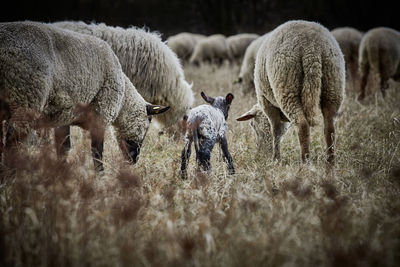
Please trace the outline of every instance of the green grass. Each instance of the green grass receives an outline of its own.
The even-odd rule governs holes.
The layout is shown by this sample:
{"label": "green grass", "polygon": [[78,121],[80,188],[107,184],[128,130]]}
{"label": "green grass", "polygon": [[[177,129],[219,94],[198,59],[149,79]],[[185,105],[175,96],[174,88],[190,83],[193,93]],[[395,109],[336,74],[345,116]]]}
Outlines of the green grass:
{"label": "green grass", "polygon": [[95,175],[89,151],[89,142],[86,134],[77,129],[73,131],[73,148],[68,157],[68,164],[57,162],[53,148],[46,145],[35,147],[23,145],[8,165],[1,168],[0,179],[0,266],[131,266],[319,266],[398,266],[400,258],[400,91],[393,82],[384,101],[380,95],[372,95],[361,104],[357,101],[354,92],[347,96],[337,122],[336,165],[334,172],[327,175],[325,168],[325,145],[321,126],[312,129],[311,144],[311,164],[300,165],[300,154],[296,131],[291,127],[281,143],[281,162],[272,161],[270,151],[257,152],[255,135],[248,122],[239,123],[234,119],[250,108],[256,101],[255,95],[243,95],[237,86],[231,85],[240,68],[225,65],[221,68],[185,66],[187,81],[194,81],[196,105],[204,103],[199,94],[202,90],[211,96],[224,95],[231,91],[235,96],[228,119],[229,130],[227,136],[237,173],[230,177],[217,146],[212,153],[212,171],[210,175],[196,172],[195,155],[190,158],[187,181],[180,180],[180,154],[183,147],[183,138],[162,134],[153,126],[147,135],[137,166],[127,166],[114,140],[112,131],[108,131],[105,147],[105,173]]}

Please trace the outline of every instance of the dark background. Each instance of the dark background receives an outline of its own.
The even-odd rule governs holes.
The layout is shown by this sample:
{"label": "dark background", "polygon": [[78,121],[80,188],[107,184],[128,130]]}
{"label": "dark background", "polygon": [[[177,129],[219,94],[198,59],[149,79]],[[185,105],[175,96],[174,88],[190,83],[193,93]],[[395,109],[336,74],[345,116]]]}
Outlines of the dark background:
{"label": "dark background", "polygon": [[45,0],[12,0],[7,3],[3,2],[0,9],[0,21],[31,20],[50,22],[62,20],[77,20],[103,22],[110,25],[126,27],[132,25],[141,27],[145,26],[152,30],[159,31],[165,38],[172,34],[184,31],[196,32],[205,34],[220,33],[227,35],[243,32],[265,33],[280,24],[291,19],[302,19],[320,22],[329,29],[342,26],[351,26],[363,31],[378,26],[387,26],[399,30],[400,14],[400,9],[395,6],[396,1],[342,0],[331,1],[317,0],[249,0],[245,1],[233,0],[139,0],[71,0],[67,1]]}

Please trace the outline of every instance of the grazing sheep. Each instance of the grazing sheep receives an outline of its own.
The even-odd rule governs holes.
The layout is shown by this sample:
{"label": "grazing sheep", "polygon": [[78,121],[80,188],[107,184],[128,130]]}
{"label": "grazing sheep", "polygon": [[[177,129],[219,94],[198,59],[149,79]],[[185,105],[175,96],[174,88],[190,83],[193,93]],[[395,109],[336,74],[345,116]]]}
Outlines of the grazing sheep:
{"label": "grazing sheep", "polygon": [[[242,120],[250,119],[251,118],[255,118],[250,121],[250,125],[253,129],[256,135],[256,139],[257,151],[258,154],[263,153],[273,153],[272,144],[272,137],[270,128],[270,124],[267,117],[262,110],[261,106],[257,102],[251,109],[241,116]],[[285,123],[285,125],[289,123]]]}
{"label": "grazing sheep", "polygon": [[390,28],[381,27],[369,30],[362,39],[359,51],[359,64],[361,76],[360,94],[359,99],[363,99],[366,95],[366,87],[368,79],[368,75],[371,74],[374,84],[379,84],[383,96],[385,96],[385,91],[388,87],[388,80],[391,78],[396,81],[400,81],[400,32]]}
{"label": "grazing sheep", "polygon": [[167,44],[176,54],[181,61],[184,62],[188,61],[193,52],[196,45],[200,40],[205,38],[207,38],[203,35],[184,32],[173,36],[170,36],[167,40]]}
{"label": "grazing sheep", "polygon": [[344,56],[346,69],[346,88],[354,90],[360,86],[357,85],[359,80],[358,61],[358,52],[362,37],[362,33],[354,28],[348,27],[344,27],[342,28],[337,28],[331,31],[331,32],[337,41],[339,45]]}
{"label": "grazing sheep", "polygon": [[242,92],[247,93],[251,92],[255,92],[254,81],[254,72],[256,57],[258,51],[264,39],[269,33],[259,37],[255,40],[247,47],[241,67],[238,79],[234,82],[240,84]]}
{"label": "grazing sheep", "polygon": [[166,127],[175,127],[179,121],[181,121],[193,104],[194,99],[191,87],[185,80],[184,73],[177,57],[166,44],[162,42],[159,35],[155,33],[147,32],[141,29],[133,27],[126,29],[108,26],[104,24],[86,24],[82,22],[58,22],[53,25],[67,29],[95,36],[101,38],[109,44],[118,58],[125,73],[146,101],[160,105],[171,106],[167,116],[163,115],[157,116],[157,121]]}
{"label": "grazing sheep", "polygon": [[[264,112],[268,117],[273,135],[274,159],[280,159],[280,144],[281,138],[286,132],[285,122],[289,122],[296,126],[300,144],[302,162],[306,162],[309,158],[310,126],[316,125],[318,116],[321,110],[324,119],[325,133],[328,161],[330,165],[334,165],[334,153],[333,149],[334,139],[334,118],[340,107],[344,97],[345,67],[343,55],[337,42],[329,31],[318,23],[303,21],[290,21],[281,25],[269,34],[259,49],[256,60],[255,73],[255,84],[258,101]],[[251,118],[255,115],[238,117],[239,121]]]}
{"label": "grazing sheep", "polygon": [[253,41],[259,37],[259,34],[241,33],[243,34],[239,34],[231,36],[226,39],[228,47],[229,54],[232,61],[235,61],[240,62],[243,57],[247,48]]}
{"label": "grazing sheep", "polygon": [[226,121],[229,109],[234,96],[230,93],[225,97],[220,96],[215,98],[210,97],[201,92],[202,98],[211,105],[201,105],[191,110],[187,119],[187,130],[185,140],[185,145],[181,157],[182,161],[181,166],[181,170],[182,178],[186,178],[186,167],[191,154],[191,143],[194,141],[197,163],[202,169],[209,171],[211,167],[210,162],[211,152],[216,142],[220,144],[223,154],[224,160],[227,162],[230,174],[234,174],[235,171],[232,158],[229,152],[226,137],[227,125]]}
{"label": "grazing sheep", "polygon": [[229,59],[229,52],[227,42],[225,36],[220,34],[215,34],[208,37],[199,41],[196,46],[190,59],[190,63],[193,64],[198,65],[202,62],[207,62],[211,63],[222,64],[225,59]]}
{"label": "grazing sheep", "polygon": [[[153,106],[146,103],[122,71],[119,61],[108,44],[98,38],[69,31],[50,25],[34,22],[14,22],[10,23],[0,23],[0,84],[1,106],[8,106],[7,112],[2,114],[1,121],[6,120],[8,125],[6,136],[9,142],[5,142],[4,146],[12,142],[12,136],[18,136],[15,132],[21,131],[21,125],[29,121],[30,114],[41,114],[35,122],[46,121],[52,126],[61,128],[61,133],[56,131],[57,151],[62,152],[68,144],[63,143],[63,137],[68,126],[75,125],[90,130],[92,151],[96,168],[102,169],[101,159],[103,150],[104,126],[112,124],[118,129],[120,143],[125,147],[126,156],[132,161],[136,163],[140,148],[149,126],[149,116],[165,109],[158,106]],[[89,115],[93,115],[93,120],[89,120]],[[34,122],[29,123],[34,127]]]}

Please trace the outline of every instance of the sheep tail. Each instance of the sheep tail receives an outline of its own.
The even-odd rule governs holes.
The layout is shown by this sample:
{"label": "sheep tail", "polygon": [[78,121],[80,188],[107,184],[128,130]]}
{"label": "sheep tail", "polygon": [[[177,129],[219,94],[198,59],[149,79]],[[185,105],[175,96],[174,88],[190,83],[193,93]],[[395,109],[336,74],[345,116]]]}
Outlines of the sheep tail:
{"label": "sheep tail", "polygon": [[315,55],[307,55],[303,57],[303,66],[304,76],[302,92],[301,97],[301,101],[305,117],[310,126],[316,126],[318,123],[318,115],[320,111],[321,88],[322,86],[322,60],[320,56],[316,59]]}

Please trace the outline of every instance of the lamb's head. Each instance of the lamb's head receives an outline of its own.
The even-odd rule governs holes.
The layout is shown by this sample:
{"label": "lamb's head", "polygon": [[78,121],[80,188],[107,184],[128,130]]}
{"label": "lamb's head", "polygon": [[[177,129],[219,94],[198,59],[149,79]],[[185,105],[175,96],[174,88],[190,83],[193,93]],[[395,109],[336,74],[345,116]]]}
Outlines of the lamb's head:
{"label": "lamb's head", "polygon": [[234,95],[230,93],[227,94],[226,97],[219,96],[215,98],[208,96],[203,92],[201,92],[201,95],[203,99],[214,107],[221,110],[226,120],[228,118],[228,114],[232,100],[234,99]]}

